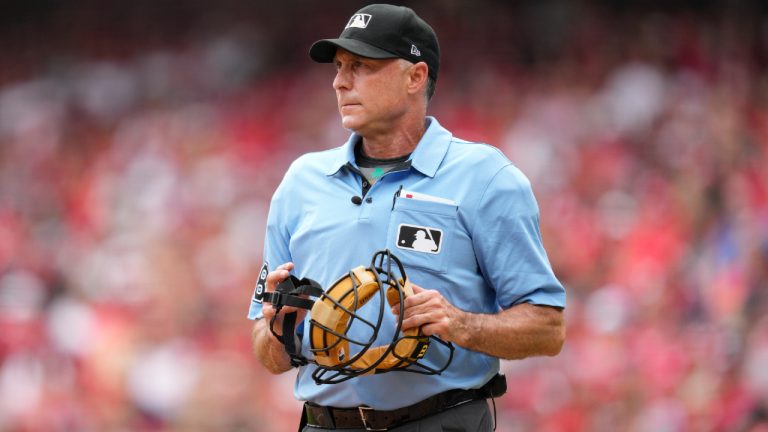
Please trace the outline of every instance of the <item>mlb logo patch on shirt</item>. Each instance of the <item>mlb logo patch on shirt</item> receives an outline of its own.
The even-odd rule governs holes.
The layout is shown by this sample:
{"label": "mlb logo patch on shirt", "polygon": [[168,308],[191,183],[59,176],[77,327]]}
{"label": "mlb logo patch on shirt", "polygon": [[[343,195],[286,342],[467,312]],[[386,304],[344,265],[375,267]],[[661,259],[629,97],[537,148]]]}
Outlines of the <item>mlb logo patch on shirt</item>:
{"label": "mlb logo patch on shirt", "polygon": [[400,224],[398,228],[397,241],[396,245],[398,248],[433,254],[439,254],[441,250],[441,241],[443,233],[442,230],[436,228],[404,224]]}

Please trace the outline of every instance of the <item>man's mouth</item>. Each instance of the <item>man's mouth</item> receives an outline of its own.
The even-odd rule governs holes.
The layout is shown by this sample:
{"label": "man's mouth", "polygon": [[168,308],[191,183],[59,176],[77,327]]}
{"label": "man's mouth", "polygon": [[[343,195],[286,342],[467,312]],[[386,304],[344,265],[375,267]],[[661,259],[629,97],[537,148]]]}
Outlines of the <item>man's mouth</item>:
{"label": "man's mouth", "polygon": [[346,111],[362,105],[355,103],[345,103],[341,105],[339,109],[341,111]]}

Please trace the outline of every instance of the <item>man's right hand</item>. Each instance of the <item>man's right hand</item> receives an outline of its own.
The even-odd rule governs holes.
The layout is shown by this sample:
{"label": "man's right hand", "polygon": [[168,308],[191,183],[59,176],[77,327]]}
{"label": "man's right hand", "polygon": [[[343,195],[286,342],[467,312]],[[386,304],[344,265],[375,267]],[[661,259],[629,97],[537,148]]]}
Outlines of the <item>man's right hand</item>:
{"label": "man's right hand", "polygon": [[[278,314],[275,308],[271,303],[265,302],[262,305],[262,311],[267,324],[277,315],[273,328],[276,333],[282,336],[282,332],[283,316],[287,313],[298,312],[296,323],[301,323],[308,312],[304,309],[284,305]],[[275,291],[278,284],[288,278],[294,267],[293,262],[287,262],[278,266],[272,271],[268,273],[266,280],[266,291],[271,292]]]}
{"label": "man's right hand", "polygon": [[[262,307],[263,318],[255,321],[253,331],[253,349],[257,358],[265,367],[269,371],[274,374],[283,373],[293,368],[282,343],[277,340],[270,330],[270,321],[277,315],[273,328],[276,333],[282,335],[283,317],[285,313],[295,312],[298,308],[285,306],[278,314],[273,305],[267,302],[263,302]],[[268,273],[265,283],[265,290],[270,292],[275,291],[278,284],[288,278],[294,267],[293,263],[289,262],[280,265]],[[304,318],[306,310],[298,310],[297,323]]]}

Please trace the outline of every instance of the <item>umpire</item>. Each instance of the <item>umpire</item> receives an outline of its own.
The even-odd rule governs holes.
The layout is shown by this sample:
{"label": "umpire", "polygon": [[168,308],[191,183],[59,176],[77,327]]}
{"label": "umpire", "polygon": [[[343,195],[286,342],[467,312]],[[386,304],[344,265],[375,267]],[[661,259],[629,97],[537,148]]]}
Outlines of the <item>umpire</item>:
{"label": "umpire", "polygon": [[[565,290],[554,275],[541,241],[538,208],[528,179],[495,147],[461,140],[425,113],[437,82],[440,63],[438,40],[432,28],[409,8],[382,4],[366,5],[347,20],[339,38],[316,41],[308,51],[315,62],[335,64],[336,72],[333,84],[343,127],[353,132],[345,144],[335,149],[303,155],[292,164],[271,200],[261,276],[250,305],[249,318],[254,319],[253,346],[256,358],[275,375],[293,369],[284,347],[269,330],[269,322],[276,314],[274,306],[262,301],[264,289],[271,291],[291,274],[310,277],[326,287],[354,267],[365,263],[375,251],[388,248],[402,261],[416,293],[404,302],[403,329],[421,327],[423,332],[453,343],[456,348],[451,364],[440,376],[397,372],[358,377],[339,384],[318,384],[311,379],[313,364],[299,367],[295,390],[296,398],[305,401],[301,430],[490,431],[495,427],[486,398],[500,395],[505,387],[499,372],[500,359],[519,359],[539,355],[557,355],[564,341]],[[446,353],[432,345],[424,360],[438,363]],[[301,318],[297,327],[304,355],[311,357]],[[277,316],[278,323],[285,312],[296,311],[286,306]]]}

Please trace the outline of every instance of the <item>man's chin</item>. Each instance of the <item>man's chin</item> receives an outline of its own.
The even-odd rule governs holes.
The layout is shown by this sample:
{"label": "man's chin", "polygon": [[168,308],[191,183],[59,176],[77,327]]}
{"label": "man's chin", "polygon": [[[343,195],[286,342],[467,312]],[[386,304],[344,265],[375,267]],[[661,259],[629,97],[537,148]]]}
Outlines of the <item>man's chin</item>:
{"label": "man's chin", "polygon": [[343,128],[354,132],[358,130],[362,126],[361,122],[357,119],[350,116],[342,116],[341,123]]}

